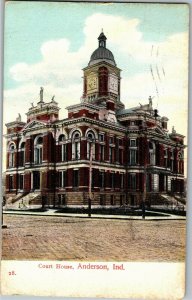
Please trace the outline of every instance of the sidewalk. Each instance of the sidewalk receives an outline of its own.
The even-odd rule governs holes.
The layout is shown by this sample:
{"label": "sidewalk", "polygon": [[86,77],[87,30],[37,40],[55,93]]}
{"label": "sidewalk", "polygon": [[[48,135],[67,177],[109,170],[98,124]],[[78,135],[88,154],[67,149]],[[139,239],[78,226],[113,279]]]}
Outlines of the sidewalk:
{"label": "sidewalk", "polygon": [[[88,214],[65,213],[59,213],[58,210],[52,209],[50,209],[44,212],[35,212],[27,210],[17,211],[19,210],[9,210],[3,211],[4,214],[23,215],[45,216],[64,217],[80,218],[99,219],[104,219],[133,220],[143,220],[141,216],[112,215],[96,214],[91,214],[91,217],[88,217]],[[152,220],[186,220],[185,216],[174,215],[166,213],[156,212],[152,211],[153,214],[157,213],[157,217],[153,216],[145,216],[145,220],[151,221]],[[146,210],[146,213],[151,211]]]}

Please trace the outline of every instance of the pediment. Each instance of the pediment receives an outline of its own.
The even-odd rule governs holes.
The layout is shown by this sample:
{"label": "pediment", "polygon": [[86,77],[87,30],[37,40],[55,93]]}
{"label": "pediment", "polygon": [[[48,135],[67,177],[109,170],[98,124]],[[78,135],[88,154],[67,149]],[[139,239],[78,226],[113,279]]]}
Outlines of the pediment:
{"label": "pediment", "polygon": [[158,128],[156,128],[155,131],[156,132],[163,135],[167,135],[166,134],[162,129]]}
{"label": "pediment", "polygon": [[32,121],[27,124],[26,125],[23,129],[24,130],[31,129],[35,129],[43,126],[47,123],[40,121],[34,120]]}

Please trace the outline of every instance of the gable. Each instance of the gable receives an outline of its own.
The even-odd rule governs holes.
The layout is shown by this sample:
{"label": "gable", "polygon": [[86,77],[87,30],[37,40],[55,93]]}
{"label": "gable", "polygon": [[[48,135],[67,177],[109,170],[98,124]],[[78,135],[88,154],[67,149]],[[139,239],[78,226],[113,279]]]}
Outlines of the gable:
{"label": "gable", "polygon": [[45,123],[41,121],[33,120],[27,124],[26,125],[23,129],[23,130],[32,129],[37,129],[44,126],[46,123]]}
{"label": "gable", "polygon": [[158,128],[156,128],[155,131],[156,132],[163,135],[167,135],[166,134],[162,129]]}

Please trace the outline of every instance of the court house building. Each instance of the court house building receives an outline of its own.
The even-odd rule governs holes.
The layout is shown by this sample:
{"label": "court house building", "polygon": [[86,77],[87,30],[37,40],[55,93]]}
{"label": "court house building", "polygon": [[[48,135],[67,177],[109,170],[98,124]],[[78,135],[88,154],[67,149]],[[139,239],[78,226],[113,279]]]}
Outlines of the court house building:
{"label": "court house building", "polygon": [[22,121],[20,115],[13,121],[6,124],[7,130],[6,137],[7,155],[6,178],[6,199],[11,199],[12,203],[23,200],[31,204],[40,204],[56,207],[62,207],[66,205],[86,205],[91,197],[92,205],[111,206],[120,206],[125,205],[138,206],[144,200],[149,204],[153,204],[154,199],[166,194],[183,193],[184,189],[184,136],[176,132],[174,126],[170,133],[167,128],[168,120],[167,116],[160,116],[158,111],[153,108],[152,98],[147,99],[144,105],[139,104],[134,107],[126,108],[121,99],[121,71],[117,65],[112,52],[106,46],[106,37],[102,31],[98,39],[98,48],[93,52],[87,65],[83,70],[83,95],[78,103],[67,107],[68,117],[64,119],[59,118],[59,106],[54,97],[48,103],[44,97],[44,89],[40,89],[39,101],[26,112],[26,121]]}

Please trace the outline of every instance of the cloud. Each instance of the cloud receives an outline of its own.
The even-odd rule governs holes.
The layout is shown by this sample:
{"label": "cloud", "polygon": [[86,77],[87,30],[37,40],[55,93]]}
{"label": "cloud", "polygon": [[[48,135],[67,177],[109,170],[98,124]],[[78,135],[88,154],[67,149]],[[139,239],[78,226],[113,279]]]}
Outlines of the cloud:
{"label": "cloud", "polygon": [[[104,31],[107,37],[107,47],[113,52],[118,66],[123,69],[122,76],[121,97],[126,107],[134,106],[148,101],[149,95],[155,96],[153,102],[158,108],[161,115],[167,115],[170,120],[170,129],[177,119],[176,129],[186,135],[187,127],[187,122],[183,121],[185,115],[187,119],[187,73],[188,37],[186,33],[180,33],[172,35],[162,42],[158,43],[153,41],[149,42],[144,40],[141,30],[139,30],[140,20],[135,18],[131,19],[99,13],[96,13],[86,18],[83,31],[85,36],[84,43],[80,48],[75,51],[70,51],[70,41],[65,38],[57,40],[51,40],[43,43],[40,50],[42,57],[41,61],[31,64],[23,62],[18,63],[12,66],[10,70],[10,76],[19,84],[16,88],[4,91],[5,101],[4,103],[5,111],[5,123],[14,119],[19,111],[24,119],[31,102],[37,102],[39,95],[39,87],[43,85],[45,93],[45,99],[50,100],[53,94],[61,107],[60,117],[66,117],[65,107],[70,104],[78,103],[82,94],[83,86],[82,76],[83,76],[82,68],[87,66],[92,52],[97,48],[98,44],[97,38],[100,33],[100,28],[104,28]],[[155,83],[150,72],[150,65],[152,65],[155,78]],[[158,76],[156,67],[158,67],[160,78]],[[129,72],[131,67],[135,72]],[[159,95],[156,91],[155,85],[157,86]],[[153,47],[154,53],[151,54]],[[120,60],[121,65],[118,64]]]}

